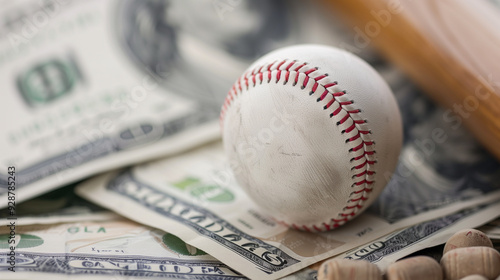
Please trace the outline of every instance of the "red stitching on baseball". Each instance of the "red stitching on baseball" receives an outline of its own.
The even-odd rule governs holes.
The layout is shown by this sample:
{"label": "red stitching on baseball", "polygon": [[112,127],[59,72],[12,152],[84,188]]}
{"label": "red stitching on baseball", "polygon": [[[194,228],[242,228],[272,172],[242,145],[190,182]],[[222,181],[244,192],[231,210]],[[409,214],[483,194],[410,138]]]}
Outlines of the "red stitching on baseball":
{"label": "red stitching on baseball", "polygon": [[365,155],[372,155],[376,152],[372,151],[364,151],[364,153],[358,156],[353,158],[351,161],[356,161],[360,159],[365,157]]}
{"label": "red stitching on baseball", "polygon": [[[320,97],[321,102],[327,95],[329,93],[328,90],[325,89],[325,90]],[[317,84],[319,83],[315,83],[315,85]]]}
{"label": "red stitching on baseball", "polygon": [[364,201],[368,199],[368,198],[361,196],[361,197],[354,199],[350,200],[353,202],[360,201]]}
{"label": "red stitching on baseball", "polygon": [[303,63],[300,65],[295,69],[294,68],[294,72],[298,72],[301,68],[307,64],[308,63]]}
{"label": "red stitching on baseball", "polygon": [[361,143],[357,146],[353,148],[352,147],[350,151],[354,151],[354,152],[359,150],[364,147],[364,142]]}
{"label": "red stitching on baseball", "polygon": [[279,69],[286,61],[287,60],[283,60],[279,65],[278,63],[277,69]]}
{"label": "red stitching on baseball", "polygon": [[[311,92],[315,92],[319,84],[317,83],[316,82],[313,86],[312,90],[311,91]],[[325,91],[327,92],[326,89]]]}
{"label": "red stitching on baseball", "polygon": [[330,230],[330,225],[326,223],[323,223],[323,226],[327,229],[325,230]]}
{"label": "red stitching on baseball", "polygon": [[349,213],[341,213],[341,216],[346,217],[353,216],[356,214],[353,212]]}
{"label": "red stitching on baseball", "polygon": [[309,76],[306,76],[303,82],[302,88],[305,88],[309,80]]}
{"label": "red stitching on baseball", "polygon": [[375,182],[371,181],[364,179],[364,180],[357,182],[353,183],[357,186],[361,185],[366,184],[370,185],[374,183]]}
{"label": "red stitching on baseball", "polygon": [[356,140],[361,137],[361,134],[357,133],[359,134],[356,134],[356,135],[352,137],[347,139],[349,142],[355,141]]}
{"label": "red stitching on baseball", "polygon": [[346,114],[339,122],[338,120],[338,124],[343,124],[346,120],[350,118],[350,114]]}
{"label": "red stitching on baseball", "polygon": [[[351,106],[355,103],[352,100],[342,101],[336,99],[347,94],[345,90],[333,90],[330,92],[329,88],[336,86],[338,82],[321,83],[328,75],[328,73],[323,74],[313,77],[318,68],[314,67],[308,67],[308,63],[300,63],[295,60],[286,63],[290,60],[284,59],[276,66],[275,70],[271,70],[277,61],[255,68],[251,71],[244,73],[235,83],[229,92],[222,107],[220,118],[221,127],[223,123],[225,114],[229,108],[234,98],[239,94],[238,90],[242,92],[241,80],[243,79],[247,90],[257,85],[257,78],[261,85],[264,80],[264,75],[267,74],[268,84],[272,79],[273,71],[276,71],[276,83],[282,78],[282,71],[285,71],[284,84],[288,83],[290,79],[290,75],[295,74],[293,86],[298,83],[300,74],[305,74],[305,76],[300,88],[306,88],[310,81],[313,81],[312,88],[309,95],[315,94],[321,85],[324,89],[317,101],[323,101],[330,93],[333,98],[322,108],[326,110],[331,107],[334,103],[338,104],[334,111],[329,114],[331,118],[335,117],[342,111],[346,112],[339,121],[337,119],[337,125],[342,125],[351,119],[352,123],[346,128],[342,130],[342,134],[356,132],[346,139],[346,143],[352,142],[361,138],[362,142],[350,148],[348,152],[356,152],[361,151],[363,153],[354,157],[349,161],[355,162],[364,158],[363,163],[357,163],[350,169],[359,171],[352,176],[353,178],[362,178],[362,180],[353,183],[353,187],[365,186],[363,188],[352,192],[347,203],[357,203],[344,208],[353,211],[346,213],[339,213],[340,219],[331,218],[331,223],[325,222],[319,225],[313,225],[311,226],[294,224],[290,225],[283,221],[279,221],[288,227],[292,227],[298,230],[315,231],[319,231],[323,228],[327,230],[338,227],[346,222],[356,215],[358,209],[363,208],[363,201],[368,199],[367,195],[372,191],[371,185],[375,182],[368,177],[374,175],[376,171],[370,170],[377,162],[368,157],[375,155],[375,149],[366,150],[368,146],[375,145],[374,141],[362,138],[362,135],[369,135],[372,131],[359,129],[358,125],[366,124],[366,120],[353,116],[361,113],[361,109],[343,108],[346,106]],[[352,195],[362,195],[356,198],[352,198]],[[287,65],[284,69],[282,65]],[[252,85],[248,84],[251,80]]]}
{"label": "red stitching on baseball", "polygon": [[237,82],[238,83],[238,87],[241,93],[242,90],[241,83],[241,77],[240,77]]}
{"label": "red stitching on baseball", "polygon": [[342,132],[347,133],[348,133],[355,129],[356,128],[355,123],[354,123]]}
{"label": "red stitching on baseball", "polygon": [[324,75],[319,76],[313,79],[316,81],[318,81],[328,76],[329,75],[324,74]]}
{"label": "red stitching on baseball", "polygon": [[267,70],[269,72],[271,72],[271,68],[275,62],[272,62],[272,63],[268,65]]}
{"label": "red stitching on baseball", "polygon": [[366,174],[371,175],[375,174],[375,172],[373,171],[366,170],[362,172],[354,175],[354,176],[358,177],[362,176]]}
{"label": "red stitching on baseball", "polygon": [[342,108],[340,105],[333,113],[332,111],[332,116],[336,116],[342,109]]}
{"label": "red stitching on baseball", "polygon": [[336,100],[333,98],[327,103],[328,104],[324,106],[324,109],[328,109]]}
{"label": "red stitching on baseball", "polygon": [[[295,72],[297,72],[304,66],[306,65],[305,63],[303,64],[298,66],[294,71]],[[294,84],[292,85],[296,85],[298,82],[298,77],[299,77],[298,73],[297,74],[295,78]]]}
{"label": "red stitching on baseball", "polygon": [[308,76],[309,75],[313,72],[317,70],[319,68],[313,68],[309,70],[304,73],[305,74]]}
{"label": "red stitching on baseball", "polygon": [[375,161],[373,161],[365,160],[362,164],[352,167],[356,169],[360,169],[362,168],[368,164],[372,164],[371,165],[375,164]]}

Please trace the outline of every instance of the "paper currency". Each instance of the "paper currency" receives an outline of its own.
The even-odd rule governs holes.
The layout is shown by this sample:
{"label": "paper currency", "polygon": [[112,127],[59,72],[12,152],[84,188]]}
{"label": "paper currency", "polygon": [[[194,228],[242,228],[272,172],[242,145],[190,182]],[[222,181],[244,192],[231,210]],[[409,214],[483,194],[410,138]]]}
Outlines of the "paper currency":
{"label": "paper currency", "polygon": [[[10,230],[3,226],[0,230],[0,279],[110,279],[114,280],[129,279],[213,279],[221,280],[228,279],[248,279],[225,265],[203,251],[187,244],[174,235],[121,218],[95,222],[85,222],[44,225],[19,226],[15,228],[16,234],[14,240],[16,247],[12,255],[9,242]],[[315,270],[306,269],[283,279],[290,280],[313,280],[316,274]]]}
{"label": "paper currency", "polygon": [[466,228],[475,228],[487,222],[497,216],[500,211],[500,202],[487,204],[465,209],[455,213],[436,219],[415,225],[385,236],[339,256],[335,258],[345,258],[359,260],[366,260],[376,264],[383,272],[392,263],[417,251],[444,243],[455,233],[460,230]]}
{"label": "paper currency", "polygon": [[[0,228],[0,274],[2,279],[28,278],[33,279],[55,279],[79,276],[86,279],[96,278],[101,279],[124,279],[128,277],[137,277],[144,279],[247,279],[202,251],[186,244],[174,235],[125,220],[116,219],[99,222],[66,223],[54,225],[36,225],[15,227],[16,235],[14,240],[15,250],[10,251],[9,236],[9,229],[5,227]],[[15,273],[7,269],[12,266]],[[12,251],[15,258],[9,257]]]}
{"label": "paper currency", "polygon": [[369,210],[373,214],[383,216],[393,223],[420,213],[439,208],[457,201],[464,201],[474,197],[488,196],[492,192],[500,191],[500,164],[494,157],[483,149],[480,145],[464,127],[460,116],[453,114],[452,110],[446,110],[436,106],[417,89],[403,79],[397,79],[392,83],[398,86],[395,91],[403,117],[404,144],[398,165],[392,178],[380,198]]}
{"label": "paper currency", "polygon": [[184,92],[173,93],[162,86],[162,81],[134,63],[119,39],[113,19],[118,2],[112,1],[27,1],[17,1],[0,12],[2,20],[0,43],[0,78],[3,94],[0,110],[3,133],[0,139],[1,154],[0,163],[0,191],[0,208],[7,206],[7,166],[13,166],[17,169],[16,186],[17,203],[84,177],[113,168],[180,151],[218,137],[217,111],[206,107],[194,97],[183,96]]}
{"label": "paper currency", "polygon": [[[374,239],[390,233],[398,229],[447,215],[468,207],[500,199],[500,193],[491,191],[486,196],[478,194],[474,197],[462,198],[455,194],[455,199],[449,199],[449,204],[436,209],[417,212],[410,217],[393,222],[391,215],[366,213],[345,226],[327,233],[315,234],[293,230],[276,223],[265,213],[258,209],[236,184],[225,158],[220,144],[216,143],[175,157],[145,164],[120,172],[109,173],[86,182],[75,189],[78,194],[100,205],[138,222],[165,230],[166,228],[189,244],[204,250],[236,270],[251,278],[266,279],[274,279],[287,275],[318,261],[344,252]],[[474,188],[470,185],[469,192],[474,192]]]}
{"label": "paper currency", "polygon": [[126,0],[120,1],[23,0],[5,3],[0,14],[0,76],[3,95],[0,104],[0,116],[3,132],[0,138],[0,208],[7,206],[7,167],[12,166],[17,169],[17,203],[56,188],[100,172],[179,152],[219,137],[218,120],[219,110],[225,96],[232,83],[255,58],[277,47],[297,43],[335,43],[336,36],[324,36],[334,31],[325,22],[328,18],[316,12],[320,8],[295,1],[288,3],[281,1],[182,1]]}
{"label": "paper currency", "polygon": [[[17,204],[15,208],[17,225],[46,224],[64,223],[82,221],[97,221],[108,220],[119,217],[118,215],[81,198],[74,193],[74,189],[75,185],[71,185],[53,191],[27,201]],[[4,226],[10,223],[9,217],[11,217],[7,209],[0,212],[0,226]]]}
{"label": "paper currency", "polygon": [[477,229],[487,234],[488,237],[492,239],[500,239],[500,219],[496,219],[484,225]]}

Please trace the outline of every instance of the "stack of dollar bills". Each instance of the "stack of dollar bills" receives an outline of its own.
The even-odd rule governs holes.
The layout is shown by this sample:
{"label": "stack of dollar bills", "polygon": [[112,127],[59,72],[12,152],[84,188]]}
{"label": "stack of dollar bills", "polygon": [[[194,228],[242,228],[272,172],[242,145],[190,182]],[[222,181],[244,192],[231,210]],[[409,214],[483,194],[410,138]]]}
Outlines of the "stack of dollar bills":
{"label": "stack of dollar bills", "polygon": [[[100,0],[2,0],[0,14],[0,279],[176,279],[315,279],[317,263],[331,257],[367,260],[384,268],[392,262],[421,250],[441,244],[458,229],[481,227],[492,239],[500,239],[500,222],[495,220],[500,213],[500,163],[481,147],[464,127],[462,117],[433,104],[400,72],[376,54],[366,41],[359,41],[359,34],[341,24],[320,6],[302,1],[252,1],[216,0],[210,1]],[[222,149],[218,119],[222,102],[233,81],[258,57],[275,48],[299,43],[319,43],[343,48],[360,56],[377,69],[389,83],[397,98],[404,121],[404,144],[396,170],[382,194],[370,208],[352,222],[330,232],[312,233],[293,230],[277,223],[255,205],[236,183]]]}

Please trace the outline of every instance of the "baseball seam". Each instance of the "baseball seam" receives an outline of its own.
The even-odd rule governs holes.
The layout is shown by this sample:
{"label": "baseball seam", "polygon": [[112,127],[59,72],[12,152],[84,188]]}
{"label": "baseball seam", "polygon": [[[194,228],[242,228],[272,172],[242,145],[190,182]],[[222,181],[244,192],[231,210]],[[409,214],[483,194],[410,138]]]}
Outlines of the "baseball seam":
{"label": "baseball seam", "polygon": [[323,110],[332,110],[329,116],[335,121],[336,126],[341,127],[341,134],[346,137],[345,143],[349,146],[349,153],[354,155],[350,160],[351,170],[356,172],[352,177],[353,183],[351,187],[353,189],[343,210],[336,218],[332,218],[329,223],[324,222],[319,225],[302,225],[282,223],[290,227],[311,232],[329,230],[337,227],[352,219],[363,207],[373,187],[375,171],[374,167],[376,163],[375,156],[375,143],[370,137],[371,131],[365,127],[368,120],[361,118],[361,110],[353,107],[354,101],[347,98],[347,90],[340,90],[337,82],[329,79],[328,73],[320,74],[318,67],[311,67],[307,62],[285,59],[280,62],[276,61],[256,67],[245,73],[234,83],[227,96],[221,110],[220,119],[221,128],[223,129],[224,117],[236,97],[244,91],[263,83],[269,84],[274,80],[276,84],[282,79],[285,86],[292,79],[293,87],[299,84],[302,90],[311,87],[310,96],[319,95],[316,101],[324,103]]}

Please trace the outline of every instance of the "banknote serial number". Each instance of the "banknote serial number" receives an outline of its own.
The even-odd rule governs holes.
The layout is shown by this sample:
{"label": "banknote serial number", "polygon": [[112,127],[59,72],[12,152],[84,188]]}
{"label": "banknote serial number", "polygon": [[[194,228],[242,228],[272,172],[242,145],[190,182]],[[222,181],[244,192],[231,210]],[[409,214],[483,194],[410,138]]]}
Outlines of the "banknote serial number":
{"label": "banknote serial number", "polygon": [[7,200],[8,207],[7,207],[9,224],[7,225],[9,234],[8,235],[9,252],[7,253],[8,257],[8,262],[11,266],[7,269],[15,273],[16,255],[15,256],[16,245],[16,222],[17,218],[16,211],[16,170],[14,166],[9,166],[7,169],[7,184],[8,182],[7,190],[8,188],[7,196]]}

